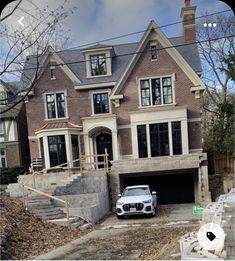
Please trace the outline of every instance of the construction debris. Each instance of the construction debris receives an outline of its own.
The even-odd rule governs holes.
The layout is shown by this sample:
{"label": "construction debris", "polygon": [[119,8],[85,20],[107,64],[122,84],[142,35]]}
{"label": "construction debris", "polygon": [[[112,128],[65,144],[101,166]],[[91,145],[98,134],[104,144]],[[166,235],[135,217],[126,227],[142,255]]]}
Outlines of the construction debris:
{"label": "construction debris", "polygon": [[202,247],[199,243],[197,239],[197,233],[192,234],[187,234],[180,238],[179,243],[180,243],[181,259],[184,260],[212,259],[218,259],[223,260],[227,258],[230,259],[235,259],[235,189],[232,189],[228,194],[222,195],[218,198],[217,202],[213,202],[207,205],[202,214],[201,226],[208,223],[212,223],[220,225],[223,229],[226,235],[224,244],[221,247],[214,250],[207,250]]}

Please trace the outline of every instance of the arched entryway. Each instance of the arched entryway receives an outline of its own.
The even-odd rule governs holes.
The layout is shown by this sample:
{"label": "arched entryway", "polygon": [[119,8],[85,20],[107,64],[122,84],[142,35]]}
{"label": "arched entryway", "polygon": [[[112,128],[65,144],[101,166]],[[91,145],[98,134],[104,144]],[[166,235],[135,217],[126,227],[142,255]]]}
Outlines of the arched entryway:
{"label": "arched entryway", "polygon": [[[92,154],[96,155],[105,154],[105,149],[107,149],[108,157],[109,161],[112,161],[114,157],[113,156],[113,136],[111,130],[105,127],[97,127],[89,131],[90,146],[91,150],[91,156]],[[101,156],[96,159],[100,162],[102,162],[104,161],[104,157]],[[99,165],[99,167],[103,167],[103,165]]]}
{"label": "arched entryway", "polygon": [[[96,150],[97,154],[103,154],[105,153],[105,149],[107,149],[108,157],[109,161],[113,160],[112,140],[112,136],[111,133],[104,133],[102,132],[97,135],[96,135],[95,139],[96,145]],[[103,159],[102,157],[98,157],[98,161],[103,161]]]}

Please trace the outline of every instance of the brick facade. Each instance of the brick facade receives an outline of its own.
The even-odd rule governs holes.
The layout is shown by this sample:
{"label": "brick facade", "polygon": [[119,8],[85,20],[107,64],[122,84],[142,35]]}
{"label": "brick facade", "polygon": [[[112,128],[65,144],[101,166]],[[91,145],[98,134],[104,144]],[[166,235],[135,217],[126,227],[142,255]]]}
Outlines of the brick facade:
{"label": "brick facade", "polygon": [[[49,157],[55,155],[55,149],[51,154],[48,136],[53,135],[65,135],[67,161],[72,161],[74,156],[71,139],[72,135],[78,135],[80,140],[79,147],[81,154],[93,155],[98,153],[97,147],[111,146],[113,158],[110,179],[114,204],[120,189],[120,175],[125,179],[124,175],[130,173],[141,176],[152,174],[158,176],[166,174],[177,175],[185,168],[190,175],[193,186],[190,191],[194,191],[195,202],[207,202],[209,198],[207,179],[207,166],[200,166],[203,157],[207,158],[202,153],[201,145],[202,139],[200,117],[200,100],[198,96],[205,87],[195,72],[201,71],[199,58],[195,50],[197,63],[187,64],[186,60],[178,56],[179,54],[176,50],[170,51],[160,44],[167,40],[157,31],[155,23],[151,22],[152,29],[147,31],[137,47],[133,47],[133,52],[143,45],[140,56],[133,55],[132,68],[125,76],[125,69],[129,66],[127,58],[123,66],[114,54],[112,58],[113,75],[100,75],[90,79],[86,73],[86,64],[75,69],[75,65],[71,68],[56,66],[56,79],[51,80],[50,66],[55,65],[53,57],[42,74],[26,106],[28,123],[28,134],[30,138],[30,146],[31,158],[40,157],[38,140],[42,137],[47,169],[51,165]],[[140,105],[139,82],[140,78],[161,77],[172,76],[173,103],[142,107]],[[46,93],[64,91],[66,99],[67,118],[46,120],[45,99]],[[161,149],[165,146],[165,153],[151,154],[152,147],[156,142],[151,144],[150,131],[150,123],[164,123],[167,127],[168,143],[163,144]],[[93,98],[92,92],[104,90],[110,94],[109,99],[110,111],[100,114],[93,114],[92,109]],[[137,127],[142,120],[146,126],[146,135],[143,148],[147,147],[147,157],[145,152],[144,157],[140,159],[137,134]],[[186,21],[184,25],[184,37],[186,42],[192,41],[195,36],[195,29],[189,24],[184,12],[188,7],[194,18],[195,8],[187,5],[182,12],[183,18]],[[153,61],[151,57],[150,46],[151,41],[155,42],[157,49],[157,59]],[[70,68],[79,79],[81,75],[81,83],[76,82],[65,73],[66,69]],[[82,129],[66,128],[58,128],[59,124],[66,122],[70,122],[70,126],[80,125]],[[97,48],[97,54],[101,52],[99,48],[109,49],[113,47],[97,46],[92,48],[91,54],[94,55]],[[180,121],[180,131],[172,128],[174,121]],[[106,133],[106,143],[98,142],[98,137]],[[47,123],[57,123],[56,128],[46,129]],[[181,135],[181,145],[176,145],[179,140],[177,135]],[[78,57],[82,57],[82,52],[77,50]],[[127,44],[120,53],[126,52]],[[175,147],[181,152],[174,152]],[[152,155],[162,155],[153,158]],[[88,48],[85,53],[90,53]],[[184,160],[185,165],[181,165]]]}
{"label": "brick facade", "polygon": [[[128,78],[121,91],[124,97],[120,103],[120,107],[115,107],[112,103],[111,108],[112,113],[117,115],[117,126],[130,125],[130,112],[145,110],[145,108],[139,108],[139,78],[169,75],[175,73],[175,79],[174,83],[175,93],[175,99],[176,105],[169,105],[164,107],[174,110],[174,106],[187,106],[187,119],[200,118],[200,99],[195,99],[195,94],[189,90],[193,85],[191,81],[165,49],[158,52],[158,57],[157,61],[151,61],[149,49],[149,45],[147,44],[136,65]],[[35,130],[40,128],[46,123],[55,121],[53,120],[45,120],[45,112],[44,95],[46,92],[67,91],[67,110],[68,118],[59,121],[65,121],[69,120],[72,123],[82,125],[82,117],[87,117],[92,115],[91,100],[90,90],[76,91],[71,80],[60,67],[56,67],[56,80],[50,80],[50,65],[48,65],[34,89],[34,96],[29,97],[29,102],[26,104],[28,124],[28,132],[29,136],[35,136]],[[132,155],[131,134],[131,129],[119,129],[117,133],[119,145],[119,155]],[[201,149],[201,140],[200,121],[195,128],[195,123],[188,123],[189,141],[189,149]],[[37,140],[30,141],[30,146],[31,158],[39,156]],[[84,139],[81,138],[82,151],[84,152]],[[162,48],[161,44],[157,42],[158,48]],[[155,109],[157,112],[158,108],[156,105]],[[105,87],[110,89],[111,87]]]}
{"label": "brick facade", "polygon": [[6,145],[7,164],[7,165],[9,168],[19,166],[21,165],[21,161],[19,148],[19,144],[10,144]]}

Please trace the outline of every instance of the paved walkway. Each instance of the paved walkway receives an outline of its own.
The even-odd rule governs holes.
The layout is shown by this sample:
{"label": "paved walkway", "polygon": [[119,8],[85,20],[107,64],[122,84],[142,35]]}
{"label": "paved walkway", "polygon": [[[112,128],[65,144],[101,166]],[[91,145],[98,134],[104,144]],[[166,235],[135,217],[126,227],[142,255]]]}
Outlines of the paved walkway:
{"label": "paved walkway", "polygon": [[183,204],[181,205],[168,205],[159,207],[159,214],[153,218],[140,217],[126,218],[122,220],[118,220],[114,214],[109,217],[95,230],[80,238],[54,250],[44,255],[36,257],[35,259],[47,260],[52,259],[74,260],[91,259],[138,259],[142,251],[150,246],[157,241],[161,239],[159,235],[160,234],[167,230],[171,238],[170,232],[174,230],[177,235],[177,230],[190,228],[194,227],[196,230],[198,226],[198,217],[193,216],[192,211],[192,204]]}

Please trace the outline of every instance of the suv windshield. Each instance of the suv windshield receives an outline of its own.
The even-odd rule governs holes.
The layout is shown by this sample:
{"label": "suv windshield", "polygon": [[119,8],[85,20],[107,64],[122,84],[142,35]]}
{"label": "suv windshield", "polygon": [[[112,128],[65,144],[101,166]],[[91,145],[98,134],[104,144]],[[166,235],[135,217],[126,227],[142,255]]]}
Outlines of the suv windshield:
{"label": "suv windshield", "polygon": [[144,188],[133,188],[127,189],[124,191],[122,196],[136,196],[145,195],[149,195],[150,193],[149,194],[149,190],[146,186],[146,188],[142,187]]}

